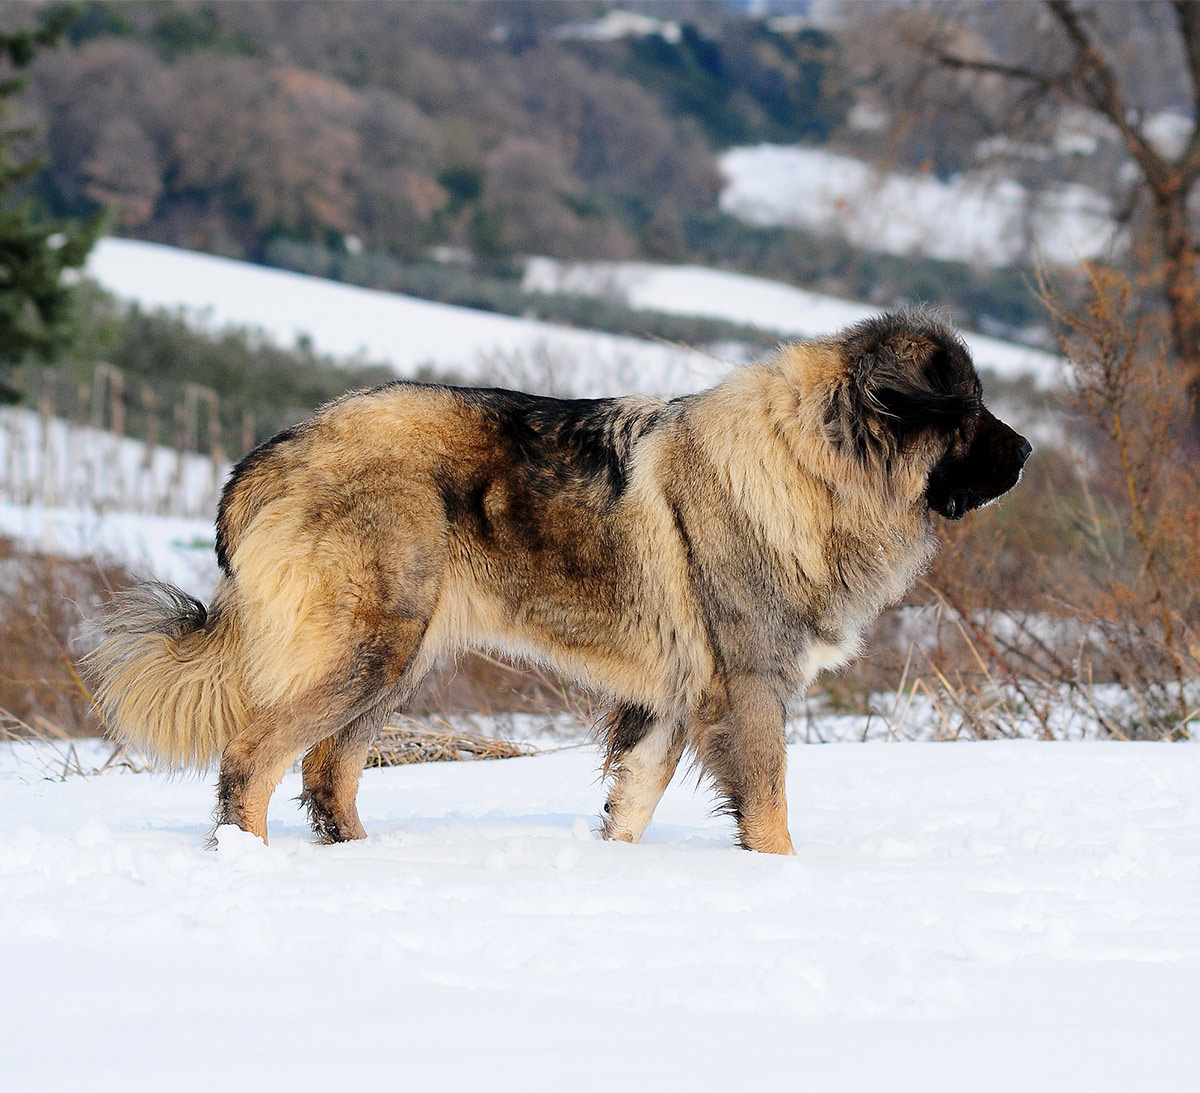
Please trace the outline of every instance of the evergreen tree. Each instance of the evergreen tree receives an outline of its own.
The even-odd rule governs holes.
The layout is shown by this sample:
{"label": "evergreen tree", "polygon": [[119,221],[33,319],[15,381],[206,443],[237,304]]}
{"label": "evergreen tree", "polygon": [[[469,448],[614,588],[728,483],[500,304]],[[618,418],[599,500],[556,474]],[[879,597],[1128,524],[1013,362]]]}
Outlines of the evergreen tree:
{"label": "evergreen tree", "polygon": [[[0,64],[6,71],[0,78],[0,366],[11,367],[29,359],[51,360],[72,338],[72,285],[63,273],[82,267],[102,228],[102,217],[94,217],[84,222],[56,220],[46,217],[33,200],[21,193],[22,185],[44,165],[39,157],[23,157],[21,147],[33,134],[31,128],[7,125],[11,98],[23,88],[27,80],[21,73],[43,49],[54,46],[68,23],[77,15],[75,8],[58,8],[36,26],[0,35]],[[0,401],[16,401],[17,391],[0,376]]]}

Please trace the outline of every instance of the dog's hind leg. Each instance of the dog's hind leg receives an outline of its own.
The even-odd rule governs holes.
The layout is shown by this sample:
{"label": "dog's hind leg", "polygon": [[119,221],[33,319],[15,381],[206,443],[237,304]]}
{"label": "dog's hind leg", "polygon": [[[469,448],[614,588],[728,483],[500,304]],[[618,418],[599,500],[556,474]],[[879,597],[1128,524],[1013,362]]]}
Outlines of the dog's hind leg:
{"label": "dog's hind leg", "polygon": [[[354,802],[358,778],[372,734],[395,703],[389,701],[416,688],[410,677],[425,626],[414,619],[396,625],[390,634],[376,634],[358,646],[348,664],[333,671],[299,700],[267,707],[226,746],[221,763],[215,824],[231,823],[266,840],[266,820],[268,800],[289,766],[308,748],[317,753],[305,765],[306,793],[314,777],[322,789],[319,816],[338,830],[338,838],[363,837]],[[333,741],[327,749],[316,749],[325,740]],[[317,833],[326,837],[333,832],[328,828]]]}
{"label": "dog's hind leg", "polygon": [[356,803],[357,786],[374,736],[386,716],[386,712],[370,711],[332,735],[314,744],[303,759],[303,791],[299,801],[306,807],[311,825],[320,842],[330,843],[366,838],[366,833],[359,818]]}
{"label": "dog's hind leg", "polygon": [[605,773],[615,775],[605,804],[602,830],[603,838],[637,843],[651,822],[655,810],[676,769],[684,747],[685,736],[678,722],[655,718],[649,711],[637,706],[619,706],[607,718],[608,744]]}
{"label": "dog's hind leg", "polygon": [[788,827],[786,792],[786,754],[783,704],[768,682],[747,676],[730,680],[726,688],[728,706],[720,722],[706,726],[698,733],[697,748],[702,768],[712,777],[724,799],[724,810],[736,819],[742,848],[770,853],[794,854]]}
{"label": "dog's hind leg", "polygon": [[266,817],[270,797],[290,764],[305,747],[328,734],[338,720],[319,699],[309,698],[305,701],[274,706],[260,711],[257,717],[234,737],[225,748],[221,761],[214,818],[215,826],[233,824],[267,842]]}
{"label": "dog's hind leg", "polygon": [[356,805],[357,788],[370,748],[380,728],[392,712],[406,704],[415,688],[410,681],[383,697],[375,706],[332,735],[314,744],[303,758],[303,792],[299,800],[306,806],[314,832],[322,842],[330,843],[365,838],[366,833],[360,821]]}

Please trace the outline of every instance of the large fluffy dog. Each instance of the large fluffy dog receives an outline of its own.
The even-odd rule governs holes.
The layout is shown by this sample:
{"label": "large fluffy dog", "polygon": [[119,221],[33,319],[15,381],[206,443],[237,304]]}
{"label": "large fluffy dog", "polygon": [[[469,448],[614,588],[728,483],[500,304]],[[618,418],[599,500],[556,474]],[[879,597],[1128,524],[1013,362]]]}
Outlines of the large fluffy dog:
{"label": "large fluffy dog", "polygon": [[855,655],[865,626],[906,591],[935,548],[930,511],[955,520],[1015,485],[1031,446],[981,406],[979,381],[964,343],[926,312],[904,312],[860,323],[835,337],[792,345],[707,391],[668,402],[639,397],[566,401],[511,392],[401,383],[348,395],[252,451],[234,470],[218,507],[216,552],[223,574],[210,610],[176,590],[153,584],[123,594],[110,607],[107,638],[90,657],[101,707],[113,732],[169,766],[203,766],[221,756],[216,818],[265,838],[268,800],[286,768],[303,752],[304,798],[318,836],[331,841],[364,837],[355,803],[358,779],[376,727],[408,698],[437,659],[471,645],[530,656],[590,685],[608,699],[606,837],[637,842],[686,748],[714,781],[748,849],[790,853],[785,796],[784,702],[818,673]]}

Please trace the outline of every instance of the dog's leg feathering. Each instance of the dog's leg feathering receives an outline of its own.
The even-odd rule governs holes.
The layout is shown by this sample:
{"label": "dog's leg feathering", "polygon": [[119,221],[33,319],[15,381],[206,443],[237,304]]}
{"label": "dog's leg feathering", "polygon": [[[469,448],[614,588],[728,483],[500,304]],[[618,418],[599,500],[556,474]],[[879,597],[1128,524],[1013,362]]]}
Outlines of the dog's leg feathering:
{"label": "dog's leg feathering", "polygon": [[789,832],[785,783],[786,761],[783,706],[774,689],[765,681],[747,676],[728,681],[726,714],[719,723],[705,726],[699,735],[698,748],[702,769],[711,776],[724,799],[724,810],[737,821],[740,844],[744,849],[787,855],[794,853]]}
{"label": "dog's leg feathering", "polygon": [[645,709],[635,706],[622,706],[614,710],[607,719],[608,745],[605,772],[614,776],[604,808],[602,833],[605,839],[637,843],[651,822],[654,811],[674,773],[683,750],[685,739],[679,724],[668,720],[657,719]]}

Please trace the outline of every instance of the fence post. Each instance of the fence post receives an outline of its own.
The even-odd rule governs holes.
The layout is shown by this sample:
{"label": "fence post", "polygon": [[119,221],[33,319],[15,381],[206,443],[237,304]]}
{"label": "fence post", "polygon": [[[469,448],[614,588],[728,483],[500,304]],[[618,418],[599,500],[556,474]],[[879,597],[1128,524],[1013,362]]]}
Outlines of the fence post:
{"label": "fence post", "polygon": [[[91,500],[103,509],[104,501],[102,494],[110,467],[115,478],[115,502],[119,508],[126,502],[124,463],[122,450],[125,427],[124,390],[124,375],[119,369],[105,362],[99,362],[94,366],[91,405],[91,435],[88,439],[92,462]],[[108,428],[105,428],[105,403],[109,410]]]}
{"label": "fence post", "polygon": [[199,416],[201,405],[206,408],[208,415],[207,426],[208,454],[210,458],[208,496],[204,498],[201,507],[206,510],[215,502],[219,485],[220,464],[223,460],[220,429],[219,408],[219,397],[216,390],[188,382],[185,386],[185,398],[184,407],[186,435],[185,441],[197,454],[201,453],[200,426]]}
{"label": "fence post", "polygon": [[143,440],[143,450],[140,468],[142,486],[139,492],[142,499],[141,511],[156,511],[158,507],[154,469],[158,443],[159,429],[158,406],[155,392],[149,384],[142,384],[141,389],[141,400],[145,421]]}
{"label": "fence post", "polygon": [[38,406],[41,429],[41,450],[39,471],[41,480],[41,504],[47,508],[52,507],[54,499],[53,464],[51,448],[51,424],[54,419],[56,376],[52,369],[46,368],[42,370],[42,383]]}

